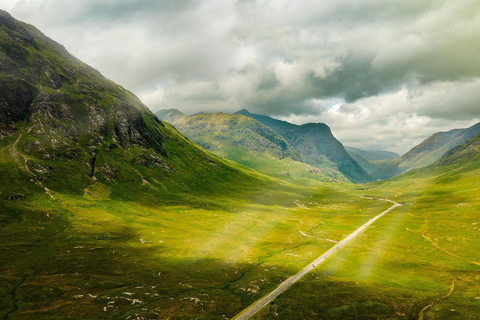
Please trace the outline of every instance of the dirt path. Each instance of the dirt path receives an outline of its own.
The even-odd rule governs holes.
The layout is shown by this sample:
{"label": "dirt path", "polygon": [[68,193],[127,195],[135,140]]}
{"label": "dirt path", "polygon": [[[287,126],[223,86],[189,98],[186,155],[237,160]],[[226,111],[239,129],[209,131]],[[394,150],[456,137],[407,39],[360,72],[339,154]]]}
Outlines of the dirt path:
{"label": "dirt path", "polygon": [[[26,156],[19,152],[16,148],[16,146],[21,138],[23,134],[21,132],[17,139],[13,144],[11,148],[11,154],[17,164],[22,167],[26,170],[31,173],[30,169],[28,168],[27,161],[29,160]],[[24,159],[23,164],[20,162],[19,157],[20,156]]]}
{"label": "dirt path", "polygon": [[[51,193],[51,191],[46,187],[39,181],[38,182],[37,176],[28,166],[27,161],[32,160],[20,152],[18,151],[16,147],[21,138],[23,134],[24,133],[20,133],[20,134],[15,142],[13,143],[10,151],[12,156],[17,164],[23,169],[32,174],[35,178],[35,184],[44,189],[46,194],[50,196],[51,199],[55,199]],[[21,163],[20,156],[23,158],[23,163]]]}
{"label": "dirt path", "polygon": [[434,301],[422,309],[419,314],[418,320],[423,320],[424,312],[429,308],[434,305],[434,303],[444,300],[450,296],[453,292],[455,287],[455,281],[456,279],[454,278],[450,286],[450,291],[444,296]]}
{"label": "dirt path", "polygon": [[465,258],[459,256],[444,249],[439,246],[438,246],[436,242],[426,235],[426,231],[425,231],[427,223],[426,219],[425,222],[423,226],[422,227],[422,231],[421,233],[422,237],[428,241],[435,246],[435,248],[444,253],[452,257],[460,260],[480,266],[480,263],[476,261],[471,261]]}
{"label": "dirt path", "polygon": [[[390,202],[394,204],[389,208],[378,215],[371,219],[348,236],[336,244],[330,249],[308,265],[295,275],[282,282],[276,289],[266,296],[257,301],[249,307],[237,315],[232,319],[239,320],[244,320],[248,319],[277,297],[314,268],[325,261],[327,257],[328,257],[348,242],[364,231],[367,227],[380,218],[395,208],[402,205],[387,199],[378,199],[381,200]],[[374,200],[373,198],[369,198],[365,197],[365,198]]]}

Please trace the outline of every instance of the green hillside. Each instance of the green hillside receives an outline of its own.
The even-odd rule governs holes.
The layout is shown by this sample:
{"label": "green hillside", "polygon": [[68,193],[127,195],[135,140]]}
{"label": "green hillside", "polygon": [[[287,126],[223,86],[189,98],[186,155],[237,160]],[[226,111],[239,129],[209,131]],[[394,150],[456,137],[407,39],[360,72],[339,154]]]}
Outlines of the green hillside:
{"label": "green hillside", "polygon": [[456,129],[445,132],[440,132],[433,135],[411,150],[401,157],[380,168],[371,174],[372,176],[379,179],[387,179],[407,171],[423,167],[431,164],[440,159],[446,152],[463,143],[480,132],[480,122],[469,128],[463,129]]}
{"label": "green hillside", "polygon": [[156,113],[159,118],[168,121],[190,139],[207,150],[218,155],[237,162],[248,167],[266,174],[289,179],[296,178],[308,178],[323,181],[348,181],[341,173],[334,169],[320,169],[301,162],[295,150],[277,133],[272,129],[253,119],[242,115],[236,115],[221,113],[202,113],[190,117],[174,109],[162,110]]}
{"label": "green hillside", "polygon": [[300,126],[283,121],[271,118],[267,116],[252,114],[246,110],[241,110],[235,114],[241,114],[259,121],[271,128],[281,135],[298,153],[301,161],[321,169],[332,168],[336,169],[345,175],[351,181],[355,183],[359,183],[371,181],[372,177],[350,157],[341,143],[335,139],[327,125],[320,123],[313,123],[305,124]]}

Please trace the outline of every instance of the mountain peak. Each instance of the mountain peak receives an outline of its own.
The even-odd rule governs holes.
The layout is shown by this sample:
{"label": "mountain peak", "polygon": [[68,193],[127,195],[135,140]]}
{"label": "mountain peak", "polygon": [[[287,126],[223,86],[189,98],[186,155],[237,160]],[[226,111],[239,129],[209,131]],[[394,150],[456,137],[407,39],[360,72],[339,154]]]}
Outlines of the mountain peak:
{"label": "mountain peak", "polygon": [[342,173],[353,182],[367,182],[372,180],[368,173],[357,164],[345,150],[343,146],[333,135],[328,125],[321,123],[308,123],[301,126],[284,121],[272,118],[264,115],[253,114],[246,112],[249,114],[242,114],[257,120],[279,133],[299,154],[301,161],[318,168],[334,168]]}
{"label": "mountain peak", "polygon": [[170,123],[174,122],[176,119],[187,116],[183,113],[177,109],[172,108],[170,109],[163,109],[155,113],[155,114],[158,118]]}
{"label": "mountain peak", "polygon": [[233,114],[237,114],[246,115],[247,116],[251,114],[248,110],[244,109],[242,109],[238,111]]}

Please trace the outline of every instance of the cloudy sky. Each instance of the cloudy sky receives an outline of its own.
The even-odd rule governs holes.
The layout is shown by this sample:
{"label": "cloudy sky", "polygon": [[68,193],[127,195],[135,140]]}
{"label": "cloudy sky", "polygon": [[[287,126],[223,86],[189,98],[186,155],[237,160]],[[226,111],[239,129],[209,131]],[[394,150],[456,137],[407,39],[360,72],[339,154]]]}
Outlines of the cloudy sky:
{"label": "cloudy sky", "polygon": [[233,112],[243,108],[255,113],[264,114],[296,123],[323,122],[330,126],[335,136],[346,145],[368,149],[382,149],[403,153],[435,132],[470,126],[480,120],[480,2],[476,0],[294,0],[17,0],[0,0],[0,8],[7,10],[17,19],[33,24],[50,37],[62,44],[73,54],[137,95],[154,111],[166,108],[176,108],[188,114],[200,112]]}

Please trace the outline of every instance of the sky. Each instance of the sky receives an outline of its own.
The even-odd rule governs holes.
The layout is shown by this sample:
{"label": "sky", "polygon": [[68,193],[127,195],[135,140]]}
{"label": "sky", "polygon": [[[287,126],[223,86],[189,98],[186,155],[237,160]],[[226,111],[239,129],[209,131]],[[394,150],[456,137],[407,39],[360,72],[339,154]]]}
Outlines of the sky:
{"label": "sky", "polygon": [[34,25],[51,38],[65,46],[69,52],[100,71],[104,75],[133,92],[153,111],[174,108],[188,114],[203,112],[233,112],[243,109],[296,123],[322,122],[330,126],[335,137],[345,145],[370,150],[388,150],[403,154],[435,132],[468,127],[480,120],[480,2],[476,0],[294,0],[0,0],[0,8],[8,11],[17,19]]}

